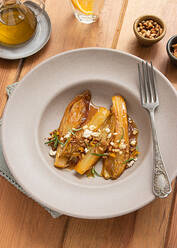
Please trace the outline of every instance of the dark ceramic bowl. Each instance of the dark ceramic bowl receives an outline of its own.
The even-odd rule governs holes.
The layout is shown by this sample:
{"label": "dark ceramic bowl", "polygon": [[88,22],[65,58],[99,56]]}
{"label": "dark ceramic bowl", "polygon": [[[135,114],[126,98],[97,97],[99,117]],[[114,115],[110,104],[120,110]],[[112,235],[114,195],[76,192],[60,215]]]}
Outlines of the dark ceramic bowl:
{"label": "dark ceramic bowl", "polygon": [[177,59],[173,54],[173,50],[172,46],[173,44],[177,44],[177,35],[176,35],[172,37],[168,40],[166,47],[167,52],[170,59],[176,66],[177,64]]}

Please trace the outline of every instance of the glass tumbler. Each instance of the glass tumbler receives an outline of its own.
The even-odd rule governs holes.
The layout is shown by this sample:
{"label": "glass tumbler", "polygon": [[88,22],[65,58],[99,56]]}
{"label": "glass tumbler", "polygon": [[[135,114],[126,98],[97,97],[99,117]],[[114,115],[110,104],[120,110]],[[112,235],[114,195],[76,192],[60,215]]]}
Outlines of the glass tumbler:
{"label": "glass tumbler", "polygon": [[86,24],[90,24],[97,21],[98,18],[101,10],[102,9],[104,4],[104,0],[69,0],[71,3],[74,13],[75,17],[81,22]]}

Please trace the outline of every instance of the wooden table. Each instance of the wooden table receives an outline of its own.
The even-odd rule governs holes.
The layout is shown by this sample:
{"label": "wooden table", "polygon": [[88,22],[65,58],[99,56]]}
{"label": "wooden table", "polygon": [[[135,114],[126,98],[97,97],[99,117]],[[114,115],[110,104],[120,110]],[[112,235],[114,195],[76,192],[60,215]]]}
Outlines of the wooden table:
{"label": "wooden table", "polygon": [[[118,248],[177,248],[177,202],[175,182],[173,180],[173,193],[166,199],[160,200],[156,200],[147,206],[133,213],[121,217],[104,220],[84,220],[63,216],[58,219],[53,219],[45,210],[32,200],[28,198],[13,187],[5,180],[0,177],[0,248],[59,248],[63,247],[68,248]],[[154,65],[163,73],[164,73],[177,89],[177,68],[171,64],[168,58],[165,47],[168,39],[175,34],[177,25],[177,5],[176,0],[140,0],[105,0],[104,8],[100,17],[99,22],[91,25],[85,25],[78,22],[74,17],[71,9],[67,1],[46,0],[46,9],[51,19],[52,25],[52,35],[48,44],[39,53],[24,60],[9,61],[0,59],[0,111],[2,113],[6,100],[5,87],[9,84],[13,83],[16,77],[20,79],[35,66],[47,58],[67,50],[83,47],[104,47],[118,49],[134,54],[146,60],[152,60]],[[164,39],[160,42],[152,47],[140,47],[134,36],[132,28],[133,22],[138,16],[151,13],[163,18],[167,26],[167,33]]]}

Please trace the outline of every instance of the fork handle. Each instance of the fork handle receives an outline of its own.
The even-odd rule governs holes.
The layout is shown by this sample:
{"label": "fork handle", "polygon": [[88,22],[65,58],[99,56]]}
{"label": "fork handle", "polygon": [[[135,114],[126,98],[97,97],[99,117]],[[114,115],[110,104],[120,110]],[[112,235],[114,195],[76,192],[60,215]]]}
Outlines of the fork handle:
{"label": "fork handle", "polygon": [[168,196],[171,191],[171,184],[161,155],[158,142],[156,130],[155,126],[154,111],[153,109],[151,112],[150,110],[150,117],[152,129],[153,145],[153,184],[152,182],[153,187],[153,191],[154,195],[160,198],[164,198]]}

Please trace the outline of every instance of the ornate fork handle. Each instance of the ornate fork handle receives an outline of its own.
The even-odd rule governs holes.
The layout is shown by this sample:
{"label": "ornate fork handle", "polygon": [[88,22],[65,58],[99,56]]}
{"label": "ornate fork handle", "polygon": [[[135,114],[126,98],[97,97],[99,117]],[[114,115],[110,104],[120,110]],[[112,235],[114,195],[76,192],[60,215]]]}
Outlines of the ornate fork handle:
{"label": "ornate fork handle", "polygon": [[156,196],[160,198],[163,198],[167,196],[171,191],[171,186],[169,178],[164,164],[162,158],[159,147],[158,142],[155,125],[154,114],[154,109],[150,111],[149,110],[151,123],[152,128],[153,144],[153,160],[154,158],[153,165],[154,165],[153,170],[153,191]]}

